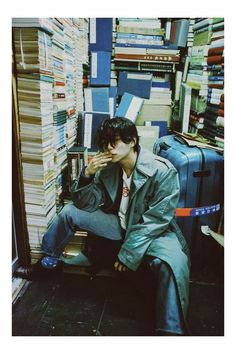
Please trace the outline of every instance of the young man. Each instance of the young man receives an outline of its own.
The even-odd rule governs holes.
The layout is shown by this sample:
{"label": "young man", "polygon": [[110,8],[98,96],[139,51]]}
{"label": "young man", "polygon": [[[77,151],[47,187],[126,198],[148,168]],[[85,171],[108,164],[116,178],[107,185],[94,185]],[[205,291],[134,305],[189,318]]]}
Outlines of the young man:
{"label": "young man", "polygon": [[148,268],[154,277],[156,289],[155,298],[156,313],[155,329],[157,335],[186,335],[186,329],[185,322],[188,304],[189,263],[187,245],[174,219],[175,211],[179,195],[179,185],[177,172],[170,162],[139,147],[136,127],[130,120],[123,118],[106,119],[96,134],[99,151],[93,158],[75,182],[72,189],[72,196],[73,204],[66,205],[44,237],[42,245],[42,249],[46,255],[40,263],[46,268],[52,269],[60,263],[60,256],[65,246],[73,236],[75,229],[81,228],[89,232],[87,251],[77,256],[73,262],[82,265],[92,265],[97,264],[112,265],[117,272],[136,272],[144,263]]}

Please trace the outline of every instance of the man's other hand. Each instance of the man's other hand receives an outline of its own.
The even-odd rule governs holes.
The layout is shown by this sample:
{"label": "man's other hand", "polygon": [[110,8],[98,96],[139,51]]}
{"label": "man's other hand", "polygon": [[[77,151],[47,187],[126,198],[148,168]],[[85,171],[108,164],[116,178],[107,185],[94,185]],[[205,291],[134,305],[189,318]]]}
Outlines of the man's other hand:
{"label": "man's other hand", "polygon": [[119,272],[125,272],[130,270],[129,268],[118,260],[114,263],[114,269]]}

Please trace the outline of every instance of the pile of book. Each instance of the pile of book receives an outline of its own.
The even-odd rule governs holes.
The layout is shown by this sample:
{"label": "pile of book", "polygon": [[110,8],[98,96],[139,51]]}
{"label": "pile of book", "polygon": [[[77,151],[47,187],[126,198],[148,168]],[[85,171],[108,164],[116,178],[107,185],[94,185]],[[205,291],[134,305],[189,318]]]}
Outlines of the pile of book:
{"label": "pile of book", "polygon": [[75,84],[76,106],[76,113],[82,112],[84,107],[83,88],[83,65],[88,65],[88,30],[89,28],[88,23],[88,19],[84,18],[78,18],[76,19],[72,18],[73,24],[74,46],[74,54],[75,76]]}
{"label": "pile of book", "polygon": [[142,71],[161,71],[170,72],[174,71],[175,64],[179,63],[180,57],[180,53],[177,46],[170,44],[167,46],[164,45],[164,39],[165,29],[161,27],[161,20],[157,18],[119,18],[118,20],[117,31],[114,55],[115,66],[117,70]]}
{"label": "pile of book", "polygon": [[[14,29],[13,34],[15,61],[16,62],[19,110],[21,148],[26,215],[32,261],[33,263],[40,255],[41,243],[43,235],[51,224],[58,210],[67,165],[67,148],[73,145],[77,134],[77,113],[79,108],[83,108],[83,75],[81,65],[88,64],[88,19],[36,18],[17,18],[12,21]],[[81,41],[77,42],[78,34]],[[82,64],[77,62],[82,58]]]}
{"label": "pile of book", "polygon": [[[223,54],[224,46],[224,22],[223,18],[197,18],[193,26],[194,36],[193,43],[193,47],[189,49],[189,71],[188,69],[186,84],[192,89],[191,102],[191,110],[189,131],[198,133],[198,129],[201,129],[201,134],[208,138],[211,142],[216,143],[216,136],[219,135],[219,139],[223,138],[222,119],[218,119],[216,124],[216,115],[223,114],[224,112],[220,109],[223,107],[224,77],[224,58]],[[214,124],[210,119],[213,113],[214,111]],[[221,125],[214,132],[213,124],[215,128],[217,124]],[[215,107],[216,101],[221,107]]]}
{"label": "pile of book", "polygon": [[36,253],[40,251],[42,237],[56,214],[55,182],[54,159],[54,142],[53,119],[53,85],[52,44],[51,36],[43,30],[34,28],[14,28],[13,33],[13,38],[15,49],[15,58],[17,70],[17,89],[19,110],[20,132],[22,165],[26,216],[30,247],[32,254]]}
{"label": "pile of book", "polygon": [[224,147],[224,18],[218,18],[212,20],[212,32],[211,41],[209,45],[207,64],[208,78],[208,90],[207,103],[206,110],[204,116],[204,128],[202,132],[202,135],[209,139],[213,143],[221,147]]}
{"label": "pile of book", "polygon": [[30,17],[24,18],[20,17],[18,18],[12,18],[12,27],[19,28],[38,28],[45,31],[49,34],[52,34],[53,30],[52,29],[52,23],[51,18],[28,18]]}
{"label": "pile of book", "polygon": [[139,114],[138,115],[136,121],[136,125],[157,126],[159,127],[159,135],[160,137],[167,134],[167,129],[170,125],[171,116],[172,112],[172,97],[172,91],[170,87],[170,76],[168,73],[164,74],[159,73],[154,75],[153,74],[150,92],[150,97],[144,99],[144,102]]}
{"label": "pile of book", "polygon": [[53,85],[53,113],[54,135],[54,154],[56,189],[56,204],[59,205],[60,195],[62,191],[62,177],[64,167],[65,169],[67,155],[66,150],[66,107],[65,74],[64,51],[65,50],[64,27],[61,21],[56,18],[52,18],[52,28],[53,32],[52,41],[52,49],[53,71],[54,80]]}
{"label": "pile of book", "polygon": [[61,19],[64,26],[65,50],[64,54],[65,62],[66,84],[66,109],[67,113],[66,130],[66,143],[67,149],[74,145],[76,138],[77,121],[76,108],[76,104],[75,81],[75,62],[74,43],[73,28],[72,30],[73,23],[71,18]]}
{"label": "pile of book", "polygon": [[117,71],[115,65],[114,59],[115,51],[115,46],[117,33],[116,30],[117,25],[116,24],[116,18],[113,18],[112,21],[112,44],[111,61],[111,69],[110,82],[110,86],[117,86]]}
{"label": "pile of book", "polygon": [[195,19],[194,18],[190,18],[189,21],[189,27],[188,31],[187,40],[186,46],[188,47],[192,47],[193,45],[193,40],[194,36],[193,27],[195,23]]}
{"label": "pile of book", "polygon": [[116,106],[116,86],[111,86],[111,69],[112,47],[113,19],[111,18],[89,18],[89,69],[86,83],[84,83],[84,109],[79,121],[79,144],[88,148],[90,153],[97,150],[94,139],[97,129],[106,118],[114,117],[114,113]]}
{"label": "pile of book", "polygon": [[63,255],[65,257],[69,257],[78,255],[79,253],[85,249],[86,240],[87,236],[87,232],[85,231],[80,230],[76,231],[72,239],[71,240],[66,246],[64,250]]}

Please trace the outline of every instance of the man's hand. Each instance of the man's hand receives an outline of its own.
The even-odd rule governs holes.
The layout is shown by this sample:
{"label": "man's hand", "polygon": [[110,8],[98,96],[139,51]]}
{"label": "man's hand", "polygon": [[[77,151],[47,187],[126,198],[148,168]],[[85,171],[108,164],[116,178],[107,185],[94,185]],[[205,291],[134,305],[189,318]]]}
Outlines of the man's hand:
{"label": "man's hand", "polygon": [[112,161],[112,154],[108,151],[106,152],[102,152],[104,153],[99,152],[92,158],[85,170],[85,174],[88,178],[89,177],[93,175],[98,171],[101,170],[106,167],[108,163]]}
{"label": "man's hand", "polygon": [[126,272],[130,270],[129,268],[118,260],[117,260],[114,265],[114,269],[119,272]]}

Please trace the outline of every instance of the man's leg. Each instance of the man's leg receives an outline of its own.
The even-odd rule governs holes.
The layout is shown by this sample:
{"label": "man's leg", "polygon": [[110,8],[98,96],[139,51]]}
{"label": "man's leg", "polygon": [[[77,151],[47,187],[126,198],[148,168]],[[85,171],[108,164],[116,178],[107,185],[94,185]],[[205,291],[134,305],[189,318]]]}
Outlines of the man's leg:
{"label": "man's leg", "polygon": [[112,214],[107,214],[99,210],[91,213],[78,209],[72,204],[67,204],[62,210],[44,236],[42,243],[42,251],[51,257],[45,258],[47,262],[45,264],[43,258],[42,264],[47,266],[48,262],[49,268],[57,265],[58,260],[66,245],[72,238],[76,229],[80,228],[94,234],[99,238],[100,235],[102,240],[105,238],[111,241],[117,241],[122,239],[122,233],[118,217]]}
{"label": "man's leg", "polygon": [[177,288],[175,279],[171,269],[169,265],[165,262],[158,258],[147,257],[147,262],[148,266],[152,273],[154,279],[155,285],[155,331],[157,335],[186,335],[186,330],[181,307]]}

